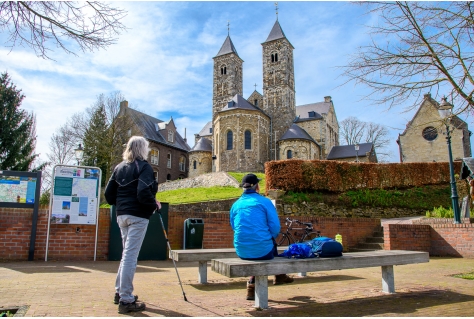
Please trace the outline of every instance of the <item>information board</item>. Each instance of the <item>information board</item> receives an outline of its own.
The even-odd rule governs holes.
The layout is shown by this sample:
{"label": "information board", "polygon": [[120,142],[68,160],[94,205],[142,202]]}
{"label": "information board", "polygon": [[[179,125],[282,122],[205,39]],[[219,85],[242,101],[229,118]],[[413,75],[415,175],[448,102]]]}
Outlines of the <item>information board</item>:
{"label": "information board", "polygon": [[0,202],[9,203],[14,203],[35,204],[35,198],[37,178],[36,177],[16,176],[7,176],[0,173]]}
{"label": "information board", "polygon": [[101,173],[99,168],[78,167],[68,166],[55,166],[53,174],[54,180],[52,192],[51,218],[50,223],[55,224],[96,224],[99,201],[99,192]]}

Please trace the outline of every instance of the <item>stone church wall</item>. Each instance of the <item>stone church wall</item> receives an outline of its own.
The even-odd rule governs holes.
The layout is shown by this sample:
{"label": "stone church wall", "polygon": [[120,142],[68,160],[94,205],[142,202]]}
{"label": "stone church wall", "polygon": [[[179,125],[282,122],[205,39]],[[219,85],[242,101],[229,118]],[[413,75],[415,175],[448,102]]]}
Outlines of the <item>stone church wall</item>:
{"label": "stone church wall", "polygon": [[[401,156],[403,162],[445,162],[449,161],[448,154],[448,150],[446,142],[446,128],[441,123],[437,108],[429,100],[425,99],[418,112],[415,116],[412,121],[408,123],[408,127],[404,135],[400,135],[399,140],[401,144]],[[451,143],[453,159],[459,159],[464,157],[463,144],[463,131],[460,129],[455,129],[451,134]],[[437,137],[431,141],[426,140],[423,136],[423,130],[430,126],[437,129]]]}
{"label": "stone church wall", "polygon": [[[192,178],[202,174],[210,173],[212,170],[212,155],[210,152],[200,151],[194,151],[189,153],[189,175],[188,173],[189,178]],[[196,162],[196,166],[194,166],[194,162]]]}
{"label": "stone church wall", "polygon": [[[264,172],[264,163],[268,161],[269,119],[264,116],[259,112],[255,111],[237,109],[219,113],[214,124],[215,133],[218,143],[215,147],[217,158],[215,162],[216,171]],[[245,150],[245,130],[251,131],[251,149]],[[233,133],[233,146],[232,150],[227,150],[227,133],[230,129]]]}
{"label": "stone church wall", "polygon": [[320,149],[316,144],[310,141],[306,140],[284,140],[279,143],[279,149],[280,153],[279,158],[282,159],[287,159],[287,151],[290,150],[292,151],[292,155],[294,159],[310,160],[319,159]]}

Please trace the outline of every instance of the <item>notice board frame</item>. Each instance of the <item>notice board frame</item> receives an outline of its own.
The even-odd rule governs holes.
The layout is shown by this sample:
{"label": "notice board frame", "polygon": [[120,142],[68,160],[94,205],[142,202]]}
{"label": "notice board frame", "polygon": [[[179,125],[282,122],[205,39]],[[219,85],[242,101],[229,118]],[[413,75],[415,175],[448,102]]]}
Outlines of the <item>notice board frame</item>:
{"label": "notice board frame", "polygon": [[97,246],[98,238],[98,227],[99,215],[101,187],[102,170],[98,167],[92,166],[68,165],[58,164],[53,167],[52,172],[52,180],[50,194],[50,201],[48,219],[47,236],[46,240],[45,261],[47,261],[49,244],[50,229],[52,216],[53,204],[54,190],[56,179],[55,181],[55,177],[56,168],[59,167],[69,168],[76,169],[93,169],[99,171],[99,175],[97,184],[96,201],[96,212],[95,225],[96,229],[95,234],[94,257],[94,261],[96,261]]}
{"label": "notice board frame", "polygon": [[35,194],[34,204],[28,203],[20,203],[4,202],[0,202],[0,207],[11,208],[28,208],[33,209],[32,226],[30,236],[30,242],[28,256],[28,261],[33,261],[34,255],[36,236],[38,217],[39,209],[39,205],[41,185],[41,181],[42,171],[32,172],[18,171],[0,170],[0,176],[7,176],[30,177],[36,177]]}

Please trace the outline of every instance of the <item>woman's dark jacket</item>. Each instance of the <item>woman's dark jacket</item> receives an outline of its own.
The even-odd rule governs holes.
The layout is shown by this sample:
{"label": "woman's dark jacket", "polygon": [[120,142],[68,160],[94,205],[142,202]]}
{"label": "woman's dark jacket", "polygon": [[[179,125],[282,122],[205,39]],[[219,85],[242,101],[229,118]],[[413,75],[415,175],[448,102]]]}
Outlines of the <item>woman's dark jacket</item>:
{"label": "woman's dark jacket", "polygon": [[137,159],[134,162],[128,163],[124,161],[116,166],[112,175],[106,187],[105,194],[105,198],[110,205],[116,205],[116,212],[117,216],[122,215],[131,215],[148,219],[150,218],[157,206],[155,197],[158,189],[158,184],[154,178],[153,169],[147,161]]}

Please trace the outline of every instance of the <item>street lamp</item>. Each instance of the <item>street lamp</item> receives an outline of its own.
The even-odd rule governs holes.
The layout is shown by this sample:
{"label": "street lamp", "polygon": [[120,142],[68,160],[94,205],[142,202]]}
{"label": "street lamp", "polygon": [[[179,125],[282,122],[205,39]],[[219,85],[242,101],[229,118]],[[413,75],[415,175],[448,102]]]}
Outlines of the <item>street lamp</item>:
{"label": "street lamp", "polygon": [[354,147],[355,147],[356,155],[356,160],[357,164],[359,162],[358,157],[359,145],[357,142]]}
{"label": "street lamp", "polygon": [[446,127],[447,137],[446,136],[448,146],[449,160],[450,175],[451,193],[452,203],[454,214],[454,224],[461,224],[460,215],[460,211],[458,201],[458,196],[457,191],[454,174],[452,150],[451,147],[451,132],[448,124],[452,116],[453,116],[452,111],[453,105],[447,102],[446,97],[443,97],[438,109],[440,115]]}
{"label": "street lamp", "polygon": [[77,161],[77,164],[79,167],[80,163],[81,159],[82,161],[84,150],[81,145],[82,144],[79,144],[77,149],[73,150],[75,151],[75,157]]}

